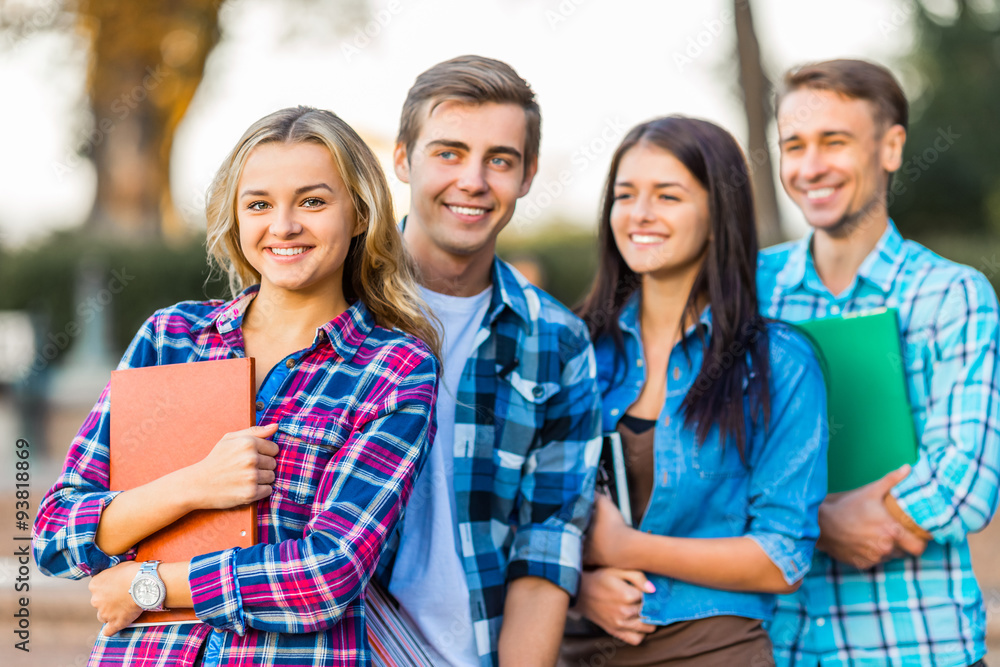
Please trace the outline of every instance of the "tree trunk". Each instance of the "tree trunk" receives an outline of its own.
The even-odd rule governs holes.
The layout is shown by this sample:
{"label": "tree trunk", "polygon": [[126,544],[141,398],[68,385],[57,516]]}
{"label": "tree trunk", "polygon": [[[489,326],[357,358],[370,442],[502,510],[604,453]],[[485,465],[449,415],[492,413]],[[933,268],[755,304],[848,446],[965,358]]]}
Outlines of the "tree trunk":
{"label": "tree trunk", "polygon": [[761,61],[759,45],[755,32],[749,0],[734,0],[734,10],[739,68],[739,77],[748,125],[748,158],[755,199],[757,226],[761,248],[783,240],[771,158],[767,137],[767,130],[773,115],[772,95],[773,89],[764,72]]}
{"label": "tree trunk", "polygon": [[89,38],[91,50],[88,84],[94,127],[84,146],[95,165],[98,182],[94,208],[87,226],[98,233],[112,233],[137,239],[176,238],[183,234],[183,225],[173,205],[169,184],[169,163],[174,133],[185,113],[202,78],[208,54],[219,40],[218,11],[221,0],[179,0],[151,3],[128,0],[81,0],[78,8],[79,28]]}

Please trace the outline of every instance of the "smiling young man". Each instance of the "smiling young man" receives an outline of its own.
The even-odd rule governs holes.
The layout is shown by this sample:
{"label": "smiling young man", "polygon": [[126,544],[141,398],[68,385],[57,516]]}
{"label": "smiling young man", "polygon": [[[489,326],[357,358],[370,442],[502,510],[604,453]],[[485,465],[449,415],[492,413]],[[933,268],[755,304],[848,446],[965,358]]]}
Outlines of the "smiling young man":
{"label": "smiling young man", "polygon": [[781,598],[770,629],[778,665],[925,666],[950,667],[978,664],[985,653],[986,612],[972,568],[966,535],[986,527],[996,507],[1000,464],[1000,403],[997,349],[1000,332],[996,294],[982,273],[949,261],[910,241],[904,241],[888,216],[887,195],[909,185],[890,180],[901,164],[908,114],[906,99],[892,74],[878,65],[854,60],[836,60],[805,66],[787,73],[777,106],[782,184],[813,229],[804,239],[765,250],[759,258],[758,284],[762,311],[767,316],[793,321],[858,312],[881,307],[898,308],[904,368],[919,445],[919,460],[859,489],[827,497],[819,512],[821,535],[812,567],[798,592]]}
{"label": "smiling young man", "polygon": [[554,665],[570,596],[576,593],[581,566],[582,538],[591,509],[600,430],[599,403],[592,346],[583,322],[495,256],[496,238],[513,216],[516,201],[527,193],[537,168],[541,116],[531,88],[506,64],[482,57],[464,56],[436,65],[418,77],[405,102],[394,157],[396,175],[411,186],[410,212],[403,224],[404,241],[417,266],[424,297],[443,328],[443,371],[436,409],[437,435],[426,466],[418,479],[401,528],[383,555],[381,578],[420,631],[436,665]]}

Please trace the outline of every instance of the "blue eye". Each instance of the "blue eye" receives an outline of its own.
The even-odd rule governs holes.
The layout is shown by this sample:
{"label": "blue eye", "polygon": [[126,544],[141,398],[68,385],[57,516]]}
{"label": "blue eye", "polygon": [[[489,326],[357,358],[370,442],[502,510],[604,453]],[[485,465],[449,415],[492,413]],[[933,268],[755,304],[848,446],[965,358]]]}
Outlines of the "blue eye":
{"label": "blue eye", "polygon": [[443,151],[438,154],[441,158],[448,160],[452,159],[457,157],[456,153],[452,151]]}
{"label": "blue eye", "polygon": [[493,157],[490,161],[494,166],[504,167],[511,166],[511,161],[505,158],[497,157]]}

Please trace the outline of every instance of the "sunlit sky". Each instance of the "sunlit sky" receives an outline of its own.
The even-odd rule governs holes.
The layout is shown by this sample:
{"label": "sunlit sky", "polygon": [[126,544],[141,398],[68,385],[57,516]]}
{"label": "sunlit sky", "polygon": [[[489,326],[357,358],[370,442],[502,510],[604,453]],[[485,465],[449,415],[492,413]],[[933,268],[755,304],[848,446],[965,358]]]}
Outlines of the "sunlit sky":
{"label": "sunlit sky", "polygon": [[[744,142],[746,129],[738,92],[731,0],[476,0],[370,0],[371,16],[358,27],[368,31],[367,43],[357,32],[338,36],[294,29],[312,17],[293,14],[281,0],[230,0],[222,16],[223,40],[210,57],[204,81],[176,137],[172,168],[173,195],[180,210],[194,229],[203,225],[204,192],[218,164],[250,123],[275,109],[300,104],[329,108],[343,117],[371,142],[387,167],[402,101],[415,76],[435,63],[460,54],[475,53],[507,61],[534,87],[543,116],[539,175],[528,197],[520,203],[515,229],[532,230],[554,218],[570,218],[589,225],[595,219],[601,183],[617,141],[633,124],[668,113],[684,113],[720,122]],[[61,33],[34,34],[28,25],[7,36],[0,54],[0,243],[13,246],[43,240],[47,231],[81,224],[92,207],[95,178],[92,166],[74,156],[88,129],[84,115],[86,63],[77,38]],[[812,60],[847,56],[878,60],[896,69],[911,40],[905,0],[840,0],[836,3],[795,0],[753,0],[754,17],[766,68],[776,74],[793,65]],[[781,194],[786,226],[791,233],[801,228],[800,217]],[[399,212],[407,210],[406,188],[390,173]],[[569,185],[550,200],[540,193],[554,194],[560,171],[570,171]],[[40,12],[53,5],[52,0],[40,0]]]}

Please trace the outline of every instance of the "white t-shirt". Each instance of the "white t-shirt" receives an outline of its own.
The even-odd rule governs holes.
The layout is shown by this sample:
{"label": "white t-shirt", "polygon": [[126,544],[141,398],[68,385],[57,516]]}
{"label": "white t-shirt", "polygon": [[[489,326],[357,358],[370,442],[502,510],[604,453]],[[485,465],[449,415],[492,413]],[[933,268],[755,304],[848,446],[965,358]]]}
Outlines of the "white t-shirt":
{"label": "white t-shirt", "polygon": [[443,368],[436,401],[436,437],[424,467],[415,482],[413,492],[407,506],[389,590],[421,633],[435,665],[476,666],[480,665],[469,603],[469,592],[458,544],[453,475],[456,394],[466,362],[472,352],[476,335],[490,302],[492,287],[473,297],[457,297],[436,293],[421,287],[422,295],[443,326]]}

